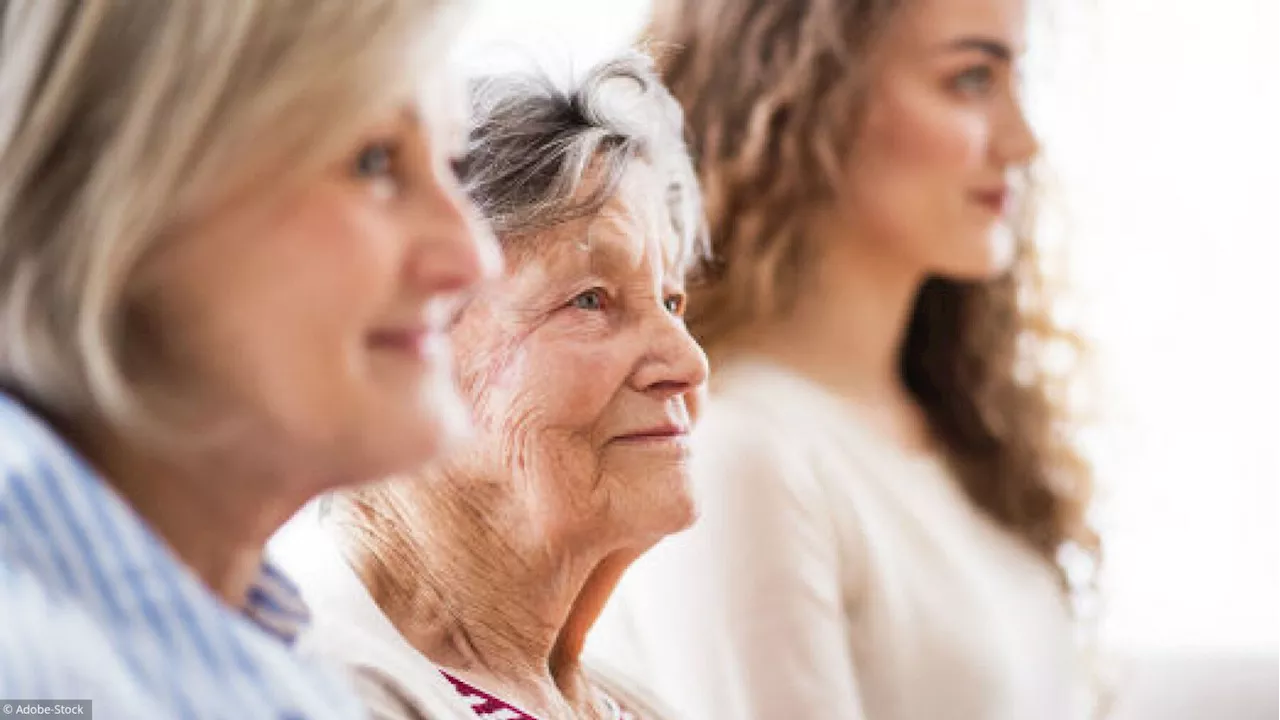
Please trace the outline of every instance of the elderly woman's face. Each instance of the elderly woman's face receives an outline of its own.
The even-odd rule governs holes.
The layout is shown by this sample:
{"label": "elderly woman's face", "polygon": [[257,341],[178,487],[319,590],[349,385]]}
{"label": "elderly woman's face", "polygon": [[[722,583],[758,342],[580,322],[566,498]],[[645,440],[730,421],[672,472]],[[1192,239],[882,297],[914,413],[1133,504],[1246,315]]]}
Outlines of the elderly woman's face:
{"label": "elderly woman's face", "polygon": [[378,119],[324,172],[283,190],[244,195],[184,226],[144,271],[144,306],[164,343],[158,368],[165,388],[195,402],[200,418],[228,419],[287,471],[310,475],[314,484],[399,471],[427,460],[447,438],[470,424],[454,382],[446,331],[460,294],[501,267],[497,247],[459,191],[450,169],[453,94],[441,86]]}
{"label": "elderly woman's face", "polygon": [[602,542],[610,538],[641,545],[687,526],[695,517],[688,486],[689,415],[685,397],[705,382],[708,362],[683,323],[684,279],[672,256],[675,243],[668,223],[634,211],[657,191],[645,183],[646,168],[631,169],[620,193],[598,215],[514,241],[521,257],[508,257],[511,268],[506,279],[467,310],[455,333],[466,391],[473,400],[478,426],[478,456],[484,472],[513,480],[515,491],[526,495],[533,516],[544,532]]}

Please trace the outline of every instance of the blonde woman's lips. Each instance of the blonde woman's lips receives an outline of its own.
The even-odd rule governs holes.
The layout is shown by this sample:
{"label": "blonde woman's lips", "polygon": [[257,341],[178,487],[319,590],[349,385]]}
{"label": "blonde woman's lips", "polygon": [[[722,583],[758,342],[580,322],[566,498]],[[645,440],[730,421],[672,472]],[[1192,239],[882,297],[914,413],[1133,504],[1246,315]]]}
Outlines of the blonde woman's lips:
{"label": "blonde woman's lips", "polygon": [[376,330],[368,335],[369,345],[372,349],[395,354],[424,363],[429,363],[437,353],[441,351],[446,340],[443,334],[431,331],[426,326],[418,327],[387,329]]}

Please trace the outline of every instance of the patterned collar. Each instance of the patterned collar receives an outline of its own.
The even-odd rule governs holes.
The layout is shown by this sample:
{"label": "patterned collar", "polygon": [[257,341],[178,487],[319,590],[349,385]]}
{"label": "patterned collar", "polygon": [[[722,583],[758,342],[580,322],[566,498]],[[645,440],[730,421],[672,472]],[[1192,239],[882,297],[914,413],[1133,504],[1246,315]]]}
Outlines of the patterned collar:
{"label": "patterned collar", "polygon": [[[539,720],[538,717],[491,693],[476,686],[444,670],[439,671],[445,677],[458,693],[469,704],[479,720]],[[600,696],[608,707],[609,717],[613,720],[635,720],[635,716],[625,710],[608,694],[600,692]]]}
{"label": "patterned collar", "polygon": [[311,615],[299,589],[272,561],[268,560],[263,563],[259,576],[249,589],[244,614],[265,630],[289,645],[293,645],[301,633],[310,625]]}

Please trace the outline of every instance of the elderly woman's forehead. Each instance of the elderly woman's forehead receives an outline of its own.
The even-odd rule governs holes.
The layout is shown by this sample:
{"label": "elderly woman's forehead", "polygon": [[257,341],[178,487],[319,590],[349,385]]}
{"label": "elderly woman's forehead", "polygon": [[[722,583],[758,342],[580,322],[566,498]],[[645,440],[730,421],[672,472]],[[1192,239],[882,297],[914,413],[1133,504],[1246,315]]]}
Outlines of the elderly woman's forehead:
{"label": "elderly woman's forehead", "polygon": [[[624,247],[634,253],[642,253],[650,242],[658,242],[663,252],[664,264],[669,268],[678,262],[681,254],[681,242],[672,225],[663,186],[655,181],[650,173],[637,172],[639,167],[629,170],[618,190],[593,213],[524,236],[508,244],[509,254],[508,261],[515,265],[533,258],[548,258],[576,255],[602,245]],[[579,193],[588,194],[593,189],[585,187]]]}

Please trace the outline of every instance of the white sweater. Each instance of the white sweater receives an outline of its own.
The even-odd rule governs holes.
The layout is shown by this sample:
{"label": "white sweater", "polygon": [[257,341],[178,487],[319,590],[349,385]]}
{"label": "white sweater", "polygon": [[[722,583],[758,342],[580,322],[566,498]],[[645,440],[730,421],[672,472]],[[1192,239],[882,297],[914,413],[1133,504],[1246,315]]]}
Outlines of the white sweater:
{"label": "white sweater", "polygon": [[637,677],[685,717],[696,720],[1049,720],[1081,717],[1082,699],[1066,603],[1047,564],[971,504],[942,462],[901,454],[869,429],[851,405],[806,380],[768,363],[742,361],[723,370],[695,438],[695,483],[702,516],[693,529],[661,543],[630,569],[589,641],[589,650]]}

